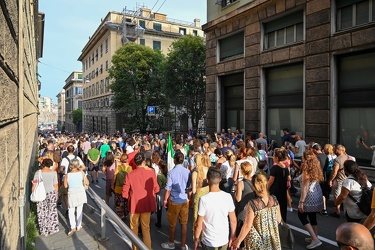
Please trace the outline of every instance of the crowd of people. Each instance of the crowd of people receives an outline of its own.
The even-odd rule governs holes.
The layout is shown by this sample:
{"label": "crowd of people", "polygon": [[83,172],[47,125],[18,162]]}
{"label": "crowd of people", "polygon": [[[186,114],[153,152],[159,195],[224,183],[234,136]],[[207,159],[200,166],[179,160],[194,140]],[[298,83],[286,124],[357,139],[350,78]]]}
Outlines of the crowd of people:
{"label": "crowd of people", "polygon": [[[165,133],[140,135],[115,134],[109,136],[97,134],[58,134],[39,137],[40,149],[39,153],[40,171],[35,172],[33,189],[42,175],[46,188],[47,196],[46,200],[37,204],[37,210],[40,233],[46,236],[58,232],[57,206],[64,205],[71,229],[68,236],[81,229],[83,204],[87,202],[85,188],[91,183],[99,183],[99,170],[105,175],[105,202],[110,205],[110,198],[114,197],[114,209],[119,217],[124,220],[129,216],[131,229],[137,236],[141,227],[144,244],[151,250],[150,221],[151,214],[155,212],[157,216],[156,227],[161,227],[162,211],[167,208],[166,216],[169,226],[169,240],[160,246],[165,249],[175,249],[175,235],[177,220],[181,227],[181,250],[190,249],[186,243],[189,208],[193,210],[193,223],[194,249],[226,249],[230,247],[234,249],[281,249],[278,225],[281,221],[287,222],[288,211],[293,212],[291,195],[296,195],[298,190],[294,185],[299,182],[300,188],[298,211],[298,218],[310,236],[305,239],[307,249],[314,249],[322,244],[318,237],[317,214],[341,218],[340,204],[344,204],[343,209],[348,224],[337,229],[338,233],[350,231],[349,227],[359,227],[362,220],[367,231],[375,225],[375,199],[373,199],[372,212],[368,217],[360,211],[355,201],[360,199],[363,187],[372,187],[366,175],[361,171],[353,156],[347,154],[344,146],[327,144],[323,147],[315,142],[306,143],[301,137],[285,128],[282,144],[278,147],[275,141],[268,141],[264,133],[259,133],[258,137],[249,134],[245,136],[241,131],[223,130],[211,136],[176,135],[172,142],[174,150],[173,167],[168,170],[167,157],[167,147],[168,141]],[[344,236],[339,243],[359,249],[373,249],[373,240],[371,248],[362,248],[361,242],[351,241]],[[333,196],[335,205],[331,208],[327,208],[327,201]]]}

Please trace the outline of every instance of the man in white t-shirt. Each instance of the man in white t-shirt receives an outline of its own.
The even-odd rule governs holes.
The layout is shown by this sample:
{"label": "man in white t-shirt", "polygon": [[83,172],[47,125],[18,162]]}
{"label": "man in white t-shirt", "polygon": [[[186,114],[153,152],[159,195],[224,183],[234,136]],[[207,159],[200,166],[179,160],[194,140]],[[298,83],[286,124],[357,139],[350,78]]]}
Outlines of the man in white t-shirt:
{"label": "man in white t-shirt", "polygon": [[301,139],[300,135],[296,134],[294,137],[296,141],[295,144],[295,159],[297,160],[302,159],[303,154],[306,149],[307,144],[306,143],[305,141]]}
{"label": "man in white t-shirt", "polygon": [[[201,242],[203,246],[203,249],[209,249],[226,250],[228,246],[228,234],[229,236],[229,246],[235,238],[235,233],[237,222],[233,200],[230,194],[220,190],[219,186],[221,179],[221,174],[218,169],[211,167],[207,173],[207,178],[209,186],[209,193],[201,197],[199,201],[198,216],[195,229],[194,238],[194,250],[198,248],[201,232],[202,236]],[[228,217],[229,215],[230,227],[228,224]]]}

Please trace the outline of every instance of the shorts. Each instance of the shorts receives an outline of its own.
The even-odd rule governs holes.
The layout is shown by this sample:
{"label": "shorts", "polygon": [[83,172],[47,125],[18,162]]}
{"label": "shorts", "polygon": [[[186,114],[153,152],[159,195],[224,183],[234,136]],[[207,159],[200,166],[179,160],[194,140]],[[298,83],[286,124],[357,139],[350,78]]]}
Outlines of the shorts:
{"label": "shorts", "polygon": [[88,171],[94,171],[94,169],[97,173],[99,170],[99,164],[94,165],[92,162],[89,162],[88,165]]}
{"label": "shorts", "polygon": [[111,186],[112,184],[112,179],[106,179],[106,195],[112,196],[111,195],[113,192],[113,190]]}
{"label": "shorts", "polygon": [[168,201],[168,206],[167,217],[170,227],[175,227],[178,218],[181,225],[186,225],[188,222],[189,202],[187,201],[184,203],[180,204],[176,204],[170,201]]}
{"label": "shorts", "polygon": [[343,182],[335,180],[333,180],[332,183],[332,193],[334,197],[335,198],[336,198],[340,195]]}

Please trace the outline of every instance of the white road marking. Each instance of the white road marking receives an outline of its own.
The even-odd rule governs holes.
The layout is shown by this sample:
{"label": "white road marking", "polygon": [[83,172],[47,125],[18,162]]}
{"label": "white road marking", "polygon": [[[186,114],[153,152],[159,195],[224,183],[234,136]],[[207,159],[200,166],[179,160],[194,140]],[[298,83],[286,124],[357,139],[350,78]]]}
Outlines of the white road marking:
{"label": "white road marking", "polygon": [[[307,231],[302,229],[289,224],[288,224],[290,228],[296,231],[304,234],[308,236],[310,236],[310,235]],[[336,242],[329,239],[325,238],[321,236],[318,236],[318,238],[322,241],[334,246],[337,247],[337,243]]]}

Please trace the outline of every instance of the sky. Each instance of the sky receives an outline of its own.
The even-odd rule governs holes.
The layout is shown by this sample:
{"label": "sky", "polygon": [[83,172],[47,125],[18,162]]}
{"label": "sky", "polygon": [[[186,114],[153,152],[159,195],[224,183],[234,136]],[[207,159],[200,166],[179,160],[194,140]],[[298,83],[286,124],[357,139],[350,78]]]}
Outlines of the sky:
{"label": "sky", "polygon": [[126,7],[127,10],[136,10],[137,7],[145,6],[155,12],[166,14],[168,18],[191,22],[196,18],[201,19],[201,25],[205,24],[207,19],[206,4],[206,0],[145,0],[141,1],[99,0],[39,0],[39,12],[45,13],[44,41],[43,56],[39,60],[38,72],[39,72],[41,84],[40,97],[51,97],[54,103],[57,103],[56,95],[60,92],[65,84],[65,81],[72,72],[82,69],[82,64],[77,60],[81,53],[89,38],[95,31],[101,22],[101,18],[105,17],[109,11],[115,11],[120,12]]}

